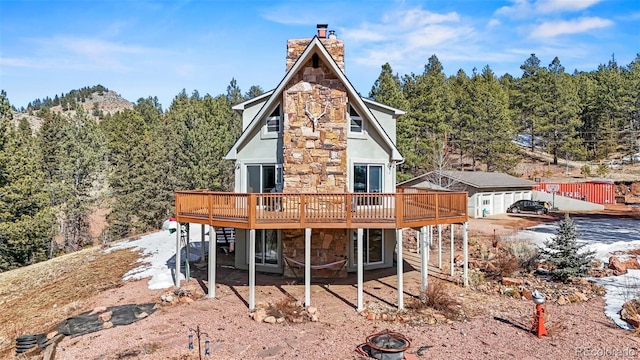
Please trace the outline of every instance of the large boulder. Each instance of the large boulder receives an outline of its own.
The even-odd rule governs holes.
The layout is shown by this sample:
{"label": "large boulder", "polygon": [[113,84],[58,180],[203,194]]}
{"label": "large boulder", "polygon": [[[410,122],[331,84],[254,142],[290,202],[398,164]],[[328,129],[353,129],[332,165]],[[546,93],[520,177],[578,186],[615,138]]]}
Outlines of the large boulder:
{"label": "large boulder", "polygon": [[640,302],[637,300],[632,300],[624,303],[622,309],[620,312],[621,318],[632,326],[637,329],[640,328],[640,316],[637,311],[640,311]]}
{"label": "large boulder", "polygon": [[631,258],[623,261],[615,256],[610,256],[609,261],[608,268],[612,269],[616,275],[618,275],[626,273],[628,269],[640,269],[640,263],[638,263],[637,258]]}

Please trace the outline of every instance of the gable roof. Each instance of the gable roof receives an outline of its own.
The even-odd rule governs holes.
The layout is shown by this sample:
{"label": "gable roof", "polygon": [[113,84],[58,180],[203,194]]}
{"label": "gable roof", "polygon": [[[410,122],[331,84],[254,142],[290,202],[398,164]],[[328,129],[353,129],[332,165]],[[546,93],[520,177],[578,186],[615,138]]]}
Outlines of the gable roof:
{"label": "gable roof", "polygon": [[[256,115],[226,155],[225,159],[235,160],[237,156],[237,150],[248,138],[253,129],[257,126],[261,126],[261,119],[265,117],[267,111],[272,107],[275,102],[280,101],[280,97],[286,85],[289,81],[311,57],[315,52],[330,67],[344,85],[347,91],[349,98],[354,100],[358,107],[364,110],[364,114],[359,114],[364,118],[368,119],[376,131],[380,134],[384,141],[391,151],[391,160],[398,161],[404,160],[402,156],[393,142],[372,113],[369,108],[365,105],[365,101],[358,93],[334,60],[330,55],[318,37],[314,36],[309,43],[303,52],[275,89],[271,93],[268,100],[264,103]],[[242,110],[246,105],[256,100],[255,98],[232,107],[235,110]],[[264,94],[260,97],[268,95]]]}
{"label": "gable roof", "polygon": [[462,171],[432,171],[403,182],[398,184],[398,186],[410,186],[407,184],[415,183],[435,173],[472,187],[480,189],[503,188],[508,188],[512,187],[517,188],[532,188],[536,183],[532,181],[521,179],[504,173],[496,172],[484,172]]}

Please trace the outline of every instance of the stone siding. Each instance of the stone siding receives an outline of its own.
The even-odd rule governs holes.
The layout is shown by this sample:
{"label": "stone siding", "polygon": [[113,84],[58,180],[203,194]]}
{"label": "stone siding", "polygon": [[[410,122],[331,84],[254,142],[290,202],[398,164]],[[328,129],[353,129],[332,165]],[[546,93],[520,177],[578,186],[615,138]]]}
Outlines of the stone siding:
{"label": "stone siding", "polygon": [[[326,264],[345,259],[347,258],[349,242],[346,229],[325,229],[317,230],[313,229],[311,236],[311,265],[317,265]],[[288,230],[283,232],[283,246],[283,255],[296,260],[300,262],[304,262],[304,249],[305,237],[304,230]],[[336,276],[338,278],[347,276],[347,269],[343,267],[337,275],[336,273],[338,268],[312,270],[312,277],[317,278],[323,278]],[[293,277],[294,275],[290,268],[285,266],[283,275],[289,277]],[[304,270],[296,268],[295,270],[298,276],[302,278],[304,274]]]}
{"label": "stone siding", "polygon": [[[286,85],[282,95],[283,113],[283,193],[319,193],[326,194],[347,192],[347,138],[348,132],[346,87],[329,66],[321,60],[315,64],[311,58],[294,74]],[[347,257],[348,238],[345,230],[324,229],[312,233],[312,265],[325,264]],[[282,230],[283,255],[304,262],[304,230]],[[310,39],[301,39],[288,41],[287,71],[293,65],[309,43]],[[344,67],[344,50],[342,41],[334,39],[321,39],[343,70]],[[332,276],[336,270],[315,270],[313,276]],[[315,205],[319,210],[333,205],[319,203]],[[346,276],[347,272],[344,268],[338,276]],[[285,276],[293,275],[287,267]],[[296,204],[287,204],[287,206],[299,206]],[[315,210],[309,207],[306,211]]]}

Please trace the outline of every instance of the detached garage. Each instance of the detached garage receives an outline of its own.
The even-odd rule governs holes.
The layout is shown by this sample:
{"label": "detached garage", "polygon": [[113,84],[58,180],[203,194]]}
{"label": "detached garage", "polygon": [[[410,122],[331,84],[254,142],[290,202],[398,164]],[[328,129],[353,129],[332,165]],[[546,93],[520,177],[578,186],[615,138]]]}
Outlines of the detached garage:
{"label": "detached garage", "polygon": [[468,191],[469,199],[468,208],[469,216],[477,218],[489,215],[506,213],[506,209],[516,201],[524,199],[532,199],[532,191],[536,183],[528,180],[524,180],[504,173],[492,172],[446,171],[433,171],[398,184],[398,187],[414,187],[439,191]]}

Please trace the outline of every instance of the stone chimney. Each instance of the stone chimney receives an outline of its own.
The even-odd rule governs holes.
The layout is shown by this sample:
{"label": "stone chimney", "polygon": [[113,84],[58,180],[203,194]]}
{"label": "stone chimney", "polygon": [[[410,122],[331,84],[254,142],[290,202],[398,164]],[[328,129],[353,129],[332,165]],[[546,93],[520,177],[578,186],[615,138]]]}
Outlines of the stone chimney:
{"label": "stone chimney", "polygon": [[[327,38],[327,32],[328,24],[317,24],[317,36],[328,51],[331,56],[336,62],[341,70],[344,72],[345,68],[344,63],[344,41],[337,38],[335,34],[335,30],[329,30],[329,35]],[[290,39],[287,43],[287,48],[286,71],[289,71],[293,65],[300,56],[311,40],[311,38],[305,38],[301,39]]]}
{"label": "stone chimney", "polygon": [[[284,120],[283,125],[283,164],[284,186],[283,193],[342,193],[348,190],[346,179],[346,163],[347,135],[349,127],[347,120],[347,93],[345,85],[339,80],[338,75],[314,53],[291,77],[284,90],[282,99]],[[343,68],[343,40],[326,38],[326,24],[318,26],[318,33],[325,36],[319,39]],[[296,39],[288,41],[287,71],[291,68],[312,39]]]}

